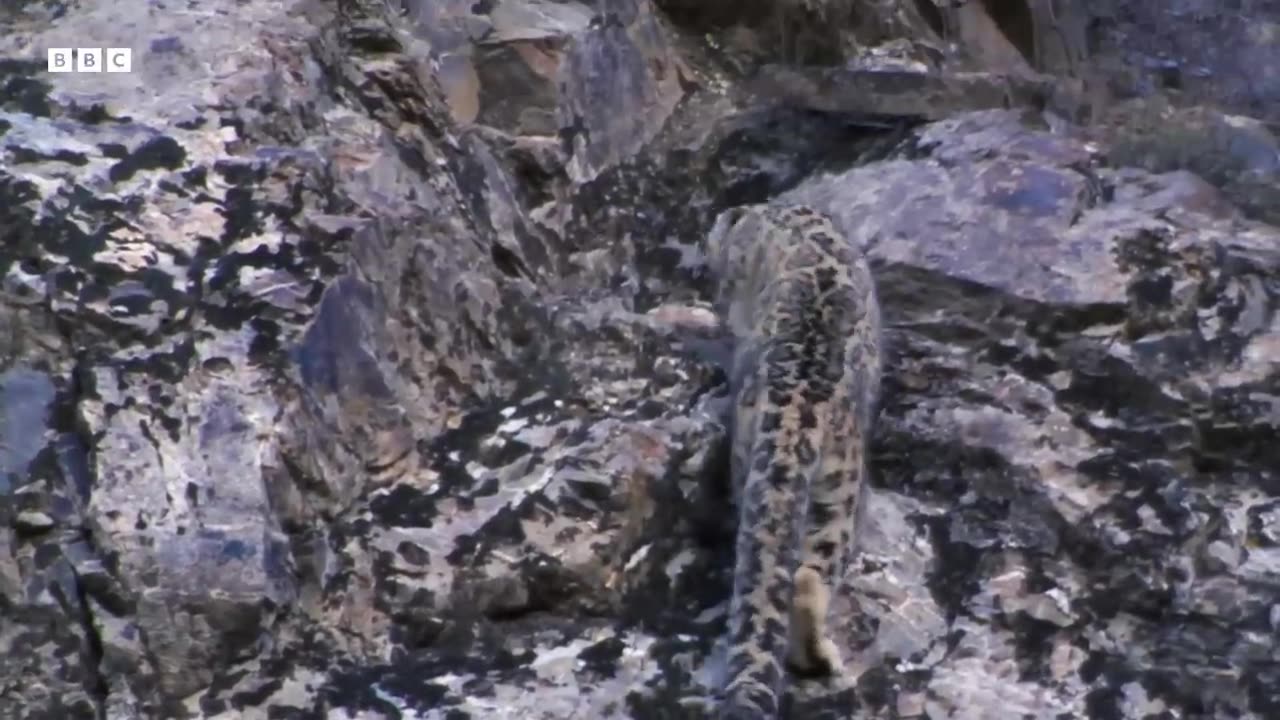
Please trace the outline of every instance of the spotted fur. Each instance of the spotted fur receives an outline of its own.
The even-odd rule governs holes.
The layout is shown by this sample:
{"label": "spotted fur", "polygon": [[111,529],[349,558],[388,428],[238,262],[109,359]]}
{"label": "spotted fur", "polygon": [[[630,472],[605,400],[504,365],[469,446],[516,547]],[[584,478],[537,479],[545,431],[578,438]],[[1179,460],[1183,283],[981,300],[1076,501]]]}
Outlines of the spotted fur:
{"label": "spotted fur", "polygon": [[841,658],[827,631],[827,603],[843,572],[852,537],[857,506],[865,474],[864,441],[874,414],[881,369],[879,307],[867,261],[822,214],[808,207],[749,206],[722,212],[707,237],[708,266],[717,283],[716,308],[736,340],[730,376],[733,401],[731,474],[739,515],[733,588],[728,623],[728,657],[719,715],[722,720],[772,720],[778,717],[786,666],[797,672],[822,675],[842,672]]}

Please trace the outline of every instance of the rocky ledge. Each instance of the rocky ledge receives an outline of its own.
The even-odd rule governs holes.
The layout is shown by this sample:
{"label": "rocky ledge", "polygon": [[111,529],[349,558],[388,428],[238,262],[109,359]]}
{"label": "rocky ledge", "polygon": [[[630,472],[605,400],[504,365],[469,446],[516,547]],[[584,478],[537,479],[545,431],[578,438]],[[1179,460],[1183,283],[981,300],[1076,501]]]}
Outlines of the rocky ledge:
{"label": "rocky ledge", "polygon": [[[790,699],[790,718],[1270,718],[1280,705],[1280,230],[1277,138],[1280,10],[1267,3],[1106,3],[897,1],[799,4],[651,2],[210,0],[165,8],[145,0],[28,1],[0,10],[0,718],[253,718],[703,718],[715,684],[730,568],[721,338],[709,309],[697,243],[718,211],[739,203],[804,201],[824,210],[874,258],[891,352],[858,551],[836,609],[851,686],[799,682]],[[47,74],[44,49],[85,45],[134,48],[132,74]]]}

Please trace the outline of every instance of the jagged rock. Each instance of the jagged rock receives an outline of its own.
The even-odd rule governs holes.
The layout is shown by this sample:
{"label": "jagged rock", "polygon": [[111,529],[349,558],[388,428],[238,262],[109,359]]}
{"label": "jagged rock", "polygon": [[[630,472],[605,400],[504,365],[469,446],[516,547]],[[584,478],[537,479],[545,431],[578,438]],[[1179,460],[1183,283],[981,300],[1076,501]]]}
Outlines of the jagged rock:
{"label": "jagged rock", "polygon": [[25,511],[19,512],[14,521],[14,525],[18,530],[27,532],[36,533],[48,531],[54,527],[55,523],[54,519],[45,513],[36,511]]}
{"label": "jagged rock", "polygon": [[590,4],[577,2],[558,3],[518,0],[488,3],[425,0],[412,5],[413,26],[426,39],[453,117],[463,123],[478,123],[515,135],[554,136],[575,148],[567,167],[574,179],[587,180],[604,168],[631,155],[656,133],[684,92],[681,86],[682,64],[652,6],[643,0],[620,0],[610,3],[598,18]]}
{"label": "jagged rock", "polygon": [[1280,120],[1280,59],[1275,52],[1275,35],[1280,25],[1280,8],[1268,2],[1245,2],[1237,9],[1224,4],[1186,0],[1118,5],[1104,0],[1090,0],[1079,7],[1090,21],[1088,31],[1095,70],[1124,96],[1148,96],[1161,89],[1216,105],[1233,114],[1248,115],[1274,124]]}
{"label": "jagged rock", "polygon": [[[198,12],[155,12],[144,0],[86,0],[71,6],[25,3],[0,15],[0,718],[420,717],[425,718],[702,718],[716,677],[732,547],[723,423],[724,339],[706,304],[698,241],[718,212],[737,203],[805,201],[823,208],[874,258],[891,350],[857,557],[836,607],[854,692],[812,681],[795,685],[790,717],[1269,717],[1279,713],[1280,459],[1274,444],[1280,400],[1280,230],[1268,223],[1275,144],[1267,85],[1184,86],[1162,124],[1181,154],[1127,122],[1085,130],[1072,122],[1129,108],[1103,102],[1075,115],[1118,51],[1148,53],[1184,30],[1186,3],[1142,3],[1120,10],[1049,3],[862,2],[839,22],[781,27],[760,3],[410,2],[204,2]],[[134,46],[134,74],[45,74],[41,49],[84,44]],[[1271,46],[1250,41],[1216,50],[1217,68],[1275,64]],[[1222,25],[1270,27],[1270,9],[1249,4]],[[809,32],[812,55],[788,56]]]}
{"label": "jagged rock", "polygon": [[1158,97],[1150,100],[1129,100],[1107,109],[1100,117],[1095,133],[1106,140],[1109,156],[1114,164],[1139,167],[1156,172],[1190,170],[1219,188],[1248,215],[1273,224],[1280,224],[1280,142],[1264,123],[1252,118],[1227,114],[1209,107],[1176,107]]}
{"label": "jagged rock", "polygon": [[[1268,568],[1267,551],[1252,552],[1245,518],[1269,506],[1277,457],[1264,441],[1274,427],[1276,326],[1271,315],[1280,263],[1280,232],[1243,220],[1207,183],[1185,173],[1158,175],[1092,166],[1087,147],[1021,128],[1012,113],[998,112],[954,117],[919,133],[921,159],[876,163],[805,183],[782,198],[826,208],[881,263],[881,285],[897,356],[877,463],[886,501],[897,507],[876,517],[915,517],[932,539],[933,561],[902,568],[912,542],[908,521],[866,541],[860,598],[885,598],[860,607],[879,626],[867,653],[876,658],[921,658],[919,699],[932,715],[978,717],[972,706],[1009,708],[1014,714],[1115,712],[1127,717],[1145,704],[1219,714],[1264,714],[1274,701],[1274,652],[1266,648],[1275,578],[1262,580],[1244,557]],[[1232,396],[1257,398],[1254,411],[1223,411]],[[907,678],[880,665],[867,681],[905,683]],[[991,683],[1000,666],[1023,679]],[[1212,678],[1195,668],[1222,663]],[[1120,627],[1137,643],[1112,640]],[[895,610],[906,602],[916,608],[905,618]]]}
{"label": "jagged rock", "polygon": [[1043,102],[1050,92],[1048,83],[1027,78],[985,73],[943,73],[929,70],[920,63],[913,67],[899,68],[879,66],[869,69],[844,67],[827,69],[776,67],[765,68],[752,84],[752,89],[761,95],[782,100],[789,105],[827,112],[867,117],[872,120],[937,120],[964,111],[1014,106],[1030,107]]}

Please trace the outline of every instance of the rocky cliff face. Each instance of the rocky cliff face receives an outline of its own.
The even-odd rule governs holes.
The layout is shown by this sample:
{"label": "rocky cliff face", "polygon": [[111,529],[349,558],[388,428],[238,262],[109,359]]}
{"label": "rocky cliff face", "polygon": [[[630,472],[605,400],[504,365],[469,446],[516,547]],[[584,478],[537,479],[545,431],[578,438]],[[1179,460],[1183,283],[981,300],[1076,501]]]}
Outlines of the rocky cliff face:
{"label": "rocky cliff face", "polygon": [[[707,303],[697,244],[718,210],[738,203],[800,200],[821,207],[874,258],[891,350],[858,554],[837,607],[853,688],[798,683],[791,718],[1266,718],[1280,715],[1280,206],[1277,138],[1280,12],[1274,3],[983,1],[888,0],[802,4],[650,2],[216,0],[163,7],[143,0],[10,3],[0,20],[0,718],[699,718],[714,683],[730,568],[720,338]],[[46,74],[45,49],[86,45],[135,49],[131,74]]]}

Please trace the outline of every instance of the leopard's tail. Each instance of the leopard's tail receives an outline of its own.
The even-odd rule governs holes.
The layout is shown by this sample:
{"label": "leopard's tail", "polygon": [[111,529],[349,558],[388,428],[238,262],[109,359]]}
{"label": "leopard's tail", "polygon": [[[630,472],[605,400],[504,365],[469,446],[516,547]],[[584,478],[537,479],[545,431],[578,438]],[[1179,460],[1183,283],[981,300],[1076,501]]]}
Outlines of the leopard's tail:
{"label": "leopard's tail", "polygon": [[784,682],[794,577],[799,563],[800,545],[806,522],[807,500],[818,453],[811,437],[803,431],[800,407],[793,405],[772,408],[758,415],[745,480],[741,489],[733,589],[728,620],[728,647],[725,678],[719,712],[719,720],[775,720],[779,715]]}

